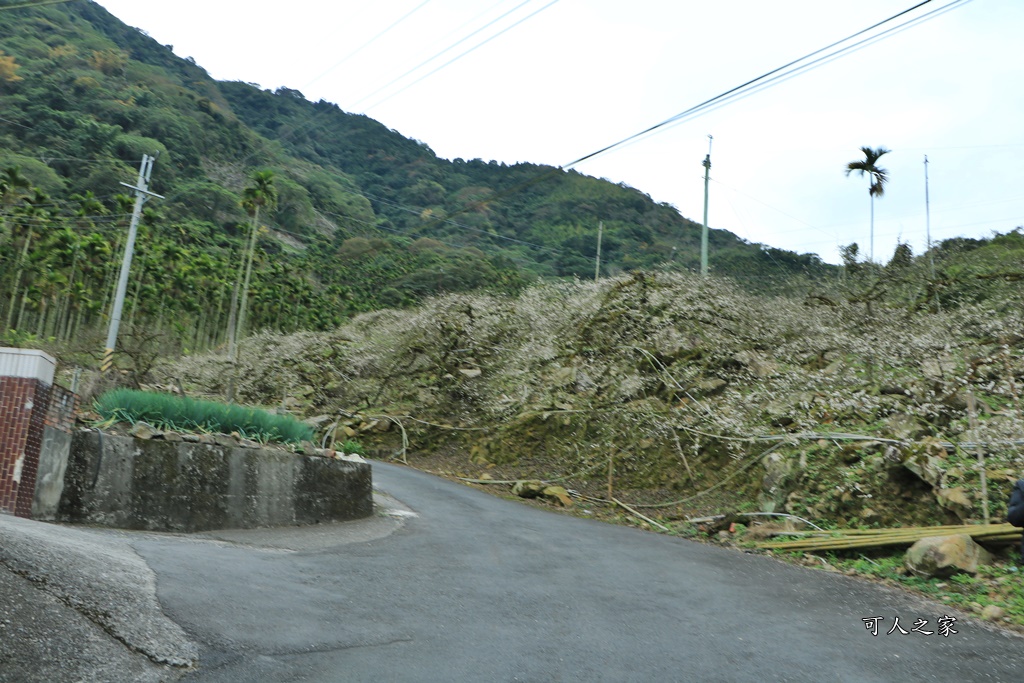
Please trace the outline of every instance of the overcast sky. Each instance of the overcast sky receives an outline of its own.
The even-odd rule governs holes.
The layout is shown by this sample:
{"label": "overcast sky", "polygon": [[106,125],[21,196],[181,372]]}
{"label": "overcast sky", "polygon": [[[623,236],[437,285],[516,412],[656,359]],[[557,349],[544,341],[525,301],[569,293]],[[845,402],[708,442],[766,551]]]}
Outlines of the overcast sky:
{"label": "overcast sky", "polygon": [[[247,2],[99,0],[109,11],[207,69],[215,79],[248,81],[270,89],[285,86],[372,117],[407,136],[423,141],[442,157],[564,165],[659,122],[760,75],[911,7],[915,0],[513,0],[304,0]],[[876,204],[875,258],[888,261],[898,238],[922,252],[925,242],[924,155],[929,157],[932,239],[986,236],[1024,225],[1024,55],[1024,1],[974,0],[836,60],[579,165],[578,171],[633,186],[699,222],[703,214],[703,159],[713,134],[709,223],[750,240],[838,261],[837,246],[855,241],[868,253],[870,208],[866,180],[843,175],[847,162],[862,158],[860,146],[889,148],[879,164],[890,171],[891,181]],[[497,22],[428,63],[424,62],[493,20]],[[952,0],[934,0],[907,17],[949,4]],[[503,30],[501,34],[464,56],[458,56]]]}

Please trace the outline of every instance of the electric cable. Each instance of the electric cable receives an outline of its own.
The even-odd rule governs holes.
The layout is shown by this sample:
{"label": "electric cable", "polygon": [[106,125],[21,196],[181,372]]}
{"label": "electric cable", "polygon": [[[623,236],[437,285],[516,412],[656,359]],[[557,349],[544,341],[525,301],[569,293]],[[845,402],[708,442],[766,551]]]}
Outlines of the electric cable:
{"label": "electric cable", "polygon": [[[844,38],[771,70],[689,108],[663,121],[581,157],[560,168],[570,168],[589,159],[596,157],[661,128],[748,88],[831,49],[891,22],[930,3],[935,0],[924,0],[911,7]],[[948,8],[965,4],[972,0],[955,0],[941,9],[930,12],[928,16]],[[805,68],[801,66],[797,70]]]}
{"label": "electric cable", "polygon": [[[533,0],[525,0],[507,12],[496,18],[433,55],[377,89],[353,103],[349,108],[351,110],[372,97],[451,50],[480,32],[532,1]],[[505,0],[501,0],[499,2],[462,25],[456,32],[485,14]]]}
{"label": "electric cable", "polygon": [[431,1],[432,0],[425,0],[398,19],[347,55],[335,64],[302,87],[306,88],[320,80],[366,48],[387,33],[403,22]]}
{"label": "electric cable", "polygon": [[[725,99],[733,97],[747,89],[769,79],[777,80],[788,75],[786,70],[796,66],[794,71],[800,73],[807,65],[797,66],[821,54],[892,22],[934,1],[924,0],[902,11],[843,38],[738,85],[643,130],[576,159],[560,167],[552,167],[547,171],[504,190],[484,202],[478,202],[468,205],[461,210],[449,215],[449,218],[474,209],[483,203],[498,201],[510,195],[523,190],[585,161],[606,153],[669,125],[686,117],[691,117]],[[954,0],[946,5],[923,16],[927,18],[934,18],[937,14],[967,3],[972,0]],[[923,17],[916,17],[893,29],[887,29],[884,33],[886,37],[892,35],[892,31],[916,22]],[[848,48],[818,59],[838,58],[848,53]]]}
{"label": "electric cable", "polygon": [[551,2],[536,10],[529,13],[510,26],[503,29],[494,35],[487,38],[482,42],[475,45],[459,55],[446,61],[439,67],[425,74],[411,83],[406,84],[386,97],[375,102],[366,108],[364,111],[369,111],[382,104],[393,97],[407,90],[423,80],[432,76],[441,70],[452,65],[457,61],[470,53],[512,30],[527,20],[539,14],[559,1],[560,0],[551,0]]}

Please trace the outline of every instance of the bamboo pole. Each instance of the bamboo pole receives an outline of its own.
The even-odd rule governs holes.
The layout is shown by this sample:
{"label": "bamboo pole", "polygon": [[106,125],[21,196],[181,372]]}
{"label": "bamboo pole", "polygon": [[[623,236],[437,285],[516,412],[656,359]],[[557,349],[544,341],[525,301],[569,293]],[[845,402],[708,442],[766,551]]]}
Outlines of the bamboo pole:
{"label": "bamboo pole", "polygon": [[848,530],[832,536],[823,536],[819,533],[807,534],[801,539],[789,541],[763,542],[756,545],[760,548],[792,551],[801,550],[831,550],[908,545],[926,537],[966,534],[977,540],[992,542],[1010,542],[1019,538],[1022,531],[1009,524],[988,524],[984,525],[962,525],[939,527],[913,527],[893,529],[865,530]]}
{"label": "bamboo pole", "polygon": [[610,498],[613,502],[624,509],[632,515],[666,532],[672,531],[664,525],[640,513],[629,506],[614,498]]}

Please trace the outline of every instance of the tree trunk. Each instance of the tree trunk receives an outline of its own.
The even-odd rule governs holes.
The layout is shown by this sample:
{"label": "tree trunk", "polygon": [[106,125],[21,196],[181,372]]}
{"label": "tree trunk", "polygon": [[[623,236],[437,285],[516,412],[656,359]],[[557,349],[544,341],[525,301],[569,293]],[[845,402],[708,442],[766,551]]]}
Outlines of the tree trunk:
{"label": "tree trunk", "polygon": [[[24,262],[27,255],[33,234],[30,228],[24,246],[18,261],[18,267],[13,282],[10,303],[5,324],[5,331],[11,329],[11,322],[15,306],[17,302],[20,286],[20,282],[24,269]],[[24,305],[24,301],[22,297],[22,305],[21,310],[23,313]],[[19,312],[18,321],[20,326],[21,312]]]}
{"label": "tree trunk", "polygon": [[255,205],[254,218],[246,260],[245,274],[243,286],[241,292],[241,302],[239,308],[239,313],[237,323],[236,340],[240,341],[245,330],[248,301],[248,294],[251,278],[251,273],[258,230],[259,216],[259,205]]}

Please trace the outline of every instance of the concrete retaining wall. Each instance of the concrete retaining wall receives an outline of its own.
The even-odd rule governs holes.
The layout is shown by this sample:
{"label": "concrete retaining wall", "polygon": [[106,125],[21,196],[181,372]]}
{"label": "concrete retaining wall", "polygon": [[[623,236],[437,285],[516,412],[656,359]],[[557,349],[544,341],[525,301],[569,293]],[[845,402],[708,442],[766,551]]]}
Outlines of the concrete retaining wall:
{"label": "concrete retaining wall", "polygon": [[92,431],[74,433],[57,518],[64,521],[118,528],[192,532],[205,530],[313,524],[362,518],[372,514],[372,481],[370,464],[297,455],[281,451],[118,437]]}

